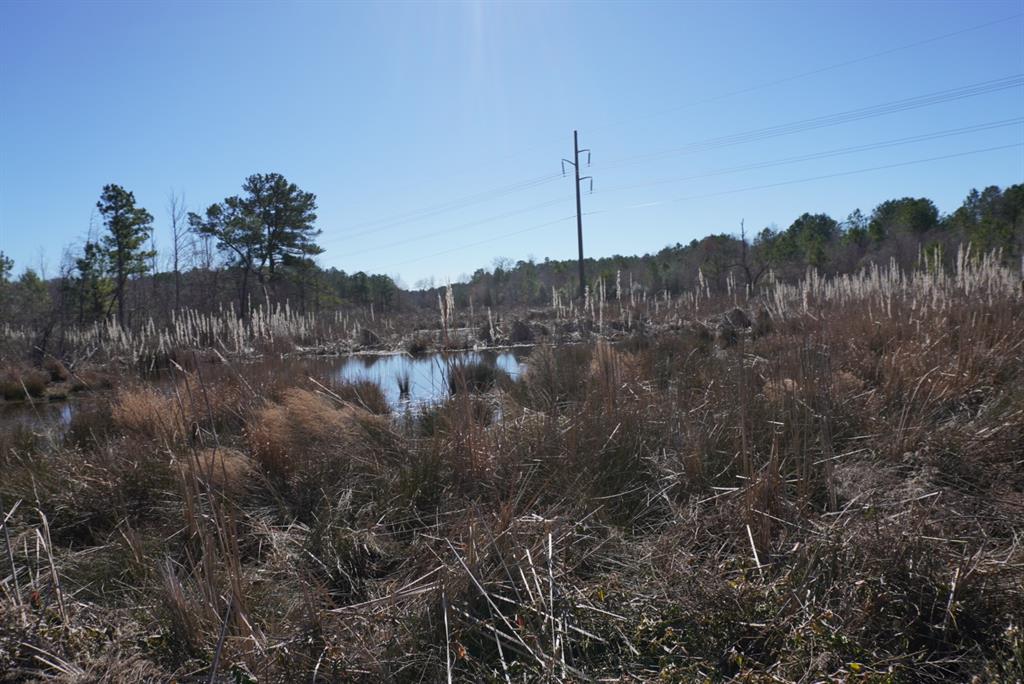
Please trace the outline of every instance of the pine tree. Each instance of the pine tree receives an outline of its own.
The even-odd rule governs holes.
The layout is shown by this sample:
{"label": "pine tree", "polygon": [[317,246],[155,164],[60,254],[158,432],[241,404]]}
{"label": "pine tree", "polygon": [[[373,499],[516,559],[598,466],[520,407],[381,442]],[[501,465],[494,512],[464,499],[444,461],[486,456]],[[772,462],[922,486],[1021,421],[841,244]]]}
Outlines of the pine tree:
{"label": "pine tree", "polygon": [[136,206],[134,194],[115,184],[109,184],[104,187],[97,207],[103,217],[108,233],[102,237],[101,243],[109,261],[114,279],[114,294],[117,307],[119,324],[125,325],[125,295],[126,283],[132,276],[144,274],[147,270],[147,260],[154,256],[154,251],[145,251],[144,247],[152,229],[153,216],[143,208]]}

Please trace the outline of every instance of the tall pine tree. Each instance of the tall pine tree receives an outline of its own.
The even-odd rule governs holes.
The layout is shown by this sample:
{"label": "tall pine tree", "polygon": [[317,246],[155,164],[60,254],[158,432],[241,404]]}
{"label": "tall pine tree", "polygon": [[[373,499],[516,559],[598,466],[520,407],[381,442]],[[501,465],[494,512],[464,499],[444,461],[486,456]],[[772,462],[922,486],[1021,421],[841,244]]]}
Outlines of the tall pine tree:
{"label": "tall pine tree", "polygon": [[102,238],[101,243],[108,259],[114,280],[114,296],[117,304],[118,320],[122,326],[126,324],[125,305],[125,291],[128,280],[133,276],[147,272],[147,261],[156,253],[143,249],[152,229],[153,216],[143,208],[136,206],[134,194],[115,184],[109,184],[104,187],[97,205],[108,231]]}
{"label": "tall pine tree", "polygon": [[194,213],[189,214],[189,224],[197,234],[216,237],[218,249],[228,257],[228,263],[237,268],[240,278],[240,314],[244,316],[248,306],[248,285],[250,274],[255,274],[264,287],[280,275],[282,265],[298,271],[308,267],[312,258],[324,251],[314,241],[321,231],[316,228],[316,195],[304,191],[278,173],[252,174],[244,180],[242,196],[233,196],[209,207],[204,218]]}

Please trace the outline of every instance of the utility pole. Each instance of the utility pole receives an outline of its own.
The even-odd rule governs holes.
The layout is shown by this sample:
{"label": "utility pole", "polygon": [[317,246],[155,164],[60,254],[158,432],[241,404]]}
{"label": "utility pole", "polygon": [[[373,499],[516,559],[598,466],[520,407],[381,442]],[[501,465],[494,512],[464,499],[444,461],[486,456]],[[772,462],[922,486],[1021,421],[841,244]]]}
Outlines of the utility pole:
{"label": "utility pole", "polygon": [[563,177],[565,173],[565,163],[574,166],[577,222],[578,248],[579,294],[581,301],[585,295],[585,281],[584,262],[580,184],[582,180],[589,180],[591,193],[593,189],[593,178],[590,176],[580,177],[579,154],[586,151],[587,157],[587,166],[590,167],[590,149],[581,150],[578,146],[578,133],[575,129],[573,134],[574,146],[574,155],[573,162],[562,158],[562,167]]}

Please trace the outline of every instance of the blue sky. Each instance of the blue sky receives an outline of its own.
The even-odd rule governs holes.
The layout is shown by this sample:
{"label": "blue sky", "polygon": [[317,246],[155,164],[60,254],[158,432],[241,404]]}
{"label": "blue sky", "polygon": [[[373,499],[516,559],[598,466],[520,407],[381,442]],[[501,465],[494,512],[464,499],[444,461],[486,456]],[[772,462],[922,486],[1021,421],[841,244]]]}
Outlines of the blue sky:
{"label": "blue sky", "polygon": [[[323,265],[397,275],[407,286],[432,276],[440,282],[491,264],[494,258],[567,258],[576,255],[572,180],[559,177],[561,157],[571,156],[572,129],[593,152],[594,193],[583,196],[587,255],[638,254],[713,233],[787,225],[800,213],[825,211],[840,219],[858,207],[866,212],[885,198],[930,196],[943,212],[955,209],[970,188],[1024,181],[1024,111],[1024,89],[1019,86],[826,127],[684,153],[678,149],[692,143],[1024,74],[1024,2],[408,3],[13,3],[0,1],[0,249],[16,259],[16,270],[44,262],[52,276],[66,246],[84,240],[103,184],[122,183],[154,214],[158,247],[167,244],[167,195],[174,188],[195,211],[238,191],[248,173],[276,171],[318,196]],[[801,161],[711,175],[720,170],[994,123],[996,127]],[[533,179],[539,182],[513,192],[488,192]],[[892,167],[850,175],[834,175],[881,166]]]}

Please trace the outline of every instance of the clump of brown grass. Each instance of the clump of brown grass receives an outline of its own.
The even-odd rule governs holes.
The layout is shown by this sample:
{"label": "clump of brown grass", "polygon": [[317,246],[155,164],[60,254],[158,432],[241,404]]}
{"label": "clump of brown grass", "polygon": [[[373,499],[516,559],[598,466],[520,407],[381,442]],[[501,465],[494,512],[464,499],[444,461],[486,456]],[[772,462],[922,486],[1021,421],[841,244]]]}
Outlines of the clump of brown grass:
{"label": "clump of brown grass", "polygon": [[539,409],[550,409],[563,402],[583,400],[586,394],[592,350],[590,346],[580,345],[561,347],[543,345],[535,348],[530,356],[524,373],[513,389],[513,394],[518,401],[529,407]]}
{"label": "clump of brown grass", "polygon": [[[0,581],[30,621],[0,619],[0,644],[17,644],[15,679],[40,679],[55,674],[26,643],[54,652],[68,671],[91,672],[93,625],[115,625],[118,661],[157,663],[138,677],[295,681],[581,681],[603,678],[642,681],[1019,681],[1024,674],[1022,535],[1024,403],[1020,347],[1024,326],[1018,279],[1012,292],[916,291],[894,279],[814,285],[772,303],[772,334],[738,333],[735,346],[714,350],[712,338],[687,324],[665,298],[675,325],[635,345],[536,349],[524,376],[499,398],[461,391],[422,417],[436,429],[392,431],[387,421],[330,394],[278,387],[220,397],[221,387],[179,376],[172,394],[200,428],[193,442],[236,446],[187,453],[200,477],[182,477],[150,437],[102,438],[87,451],[35,445],[33,453],[0,452],[0,490],[10,518],[15,573],[5,569],[7,544],[0,536]],[[221,404],[245,416],[245,426],[225,419],[210,425]],[[703,299],[700,320],[735,304]],[[31,502],[48,516],[51,539]],[[262,473],[245,473],[248,457]]]}
{"label": "clump of brown grass", "polygon": [[115,383],[114,378],[110,373],[94,370],[78,370],[71,376],[71,391],[75,392],[105,390],[112,389]]}
{"label": "clump of brown grass", "polygon": [[509,382],[510,376],[506,371],[492,364],[482,361],[451,361],[448,367],[448,384],[449,392],[454,395],[461,392],[479,393],[488,391],[496,387]]}
{"label": "clump of brown grass", "polygon": [[270,403],[255,411],[248,423],[246,435],[250,449],[265,472],[270,476],[283,481],[315,461],[331,460],[342,461],[355,455],[369,430],[380,427],[379,420],[367,411],[351,404],[338,402],[324,395],[307,390],[293,388],[285,392],[280,402]]}
{"label": "clump of brown grass", "polygon": [[228,447],[207,447],[185,457],[185,462],[181,464],[182,470],[199,478],[201,482],[231,498],[241,497],[252,483],[255,468],[252,459],[239,450]]}
{"label": "clump of brown grass", "polygon": [[60,359],[50,357],[43,363],[43,369],[50,374],[51,381],[56,382],[66,382],[70,377],[70,373]]}
{"label": "clump of brown grass", "polygon": [[161,441],[167,444],[174,444],[184,440],[188,433],[186,419],[176,398],[157,389],[141,388],[120,390],[115,397],[111,409],[111,419],[114,427],[124,433],[148,439]]}
{"label": "clump of brown grass", "polygon": [[626,384],[638,382],[640,364],[637,357],[619,351],[606,341],[599,341],[595,346],[589,369],[591,383],[593,388],[606,410],[611,410],[620,391]]}
{"label": "clump of brown grass", "polygon": [[467,394],[457,394],[441,404],[425,408],[418,416],[419,431],[426,436],[436,436],[482,428],[491,424],[495,414],[494,406],[487,399]]}
{"label": "clump of brown grass", "polygon": [[29,368],[9,368],[0,373],[0,394],[7,400],[21,400],[44,397],[50,378],[49,374],[43,371]]}
{"label": "clump of brown grass", "polygon": [[360,380],[334,384],[330,388],[335,397],[341,400],[355,405],[376,415],[386,415],[390,413],[391,407],[384,392],[378,384],[370,380]]}

